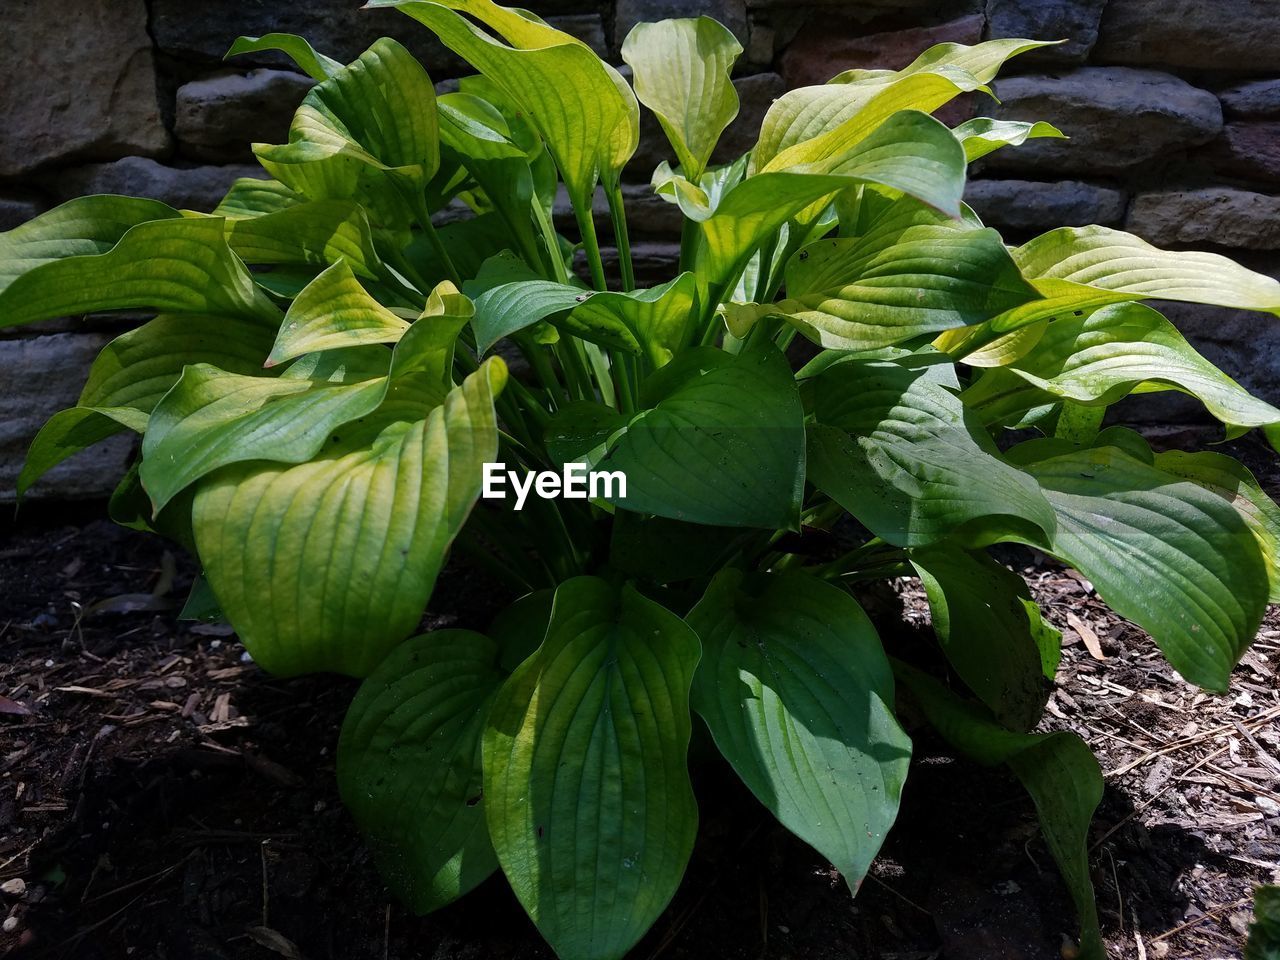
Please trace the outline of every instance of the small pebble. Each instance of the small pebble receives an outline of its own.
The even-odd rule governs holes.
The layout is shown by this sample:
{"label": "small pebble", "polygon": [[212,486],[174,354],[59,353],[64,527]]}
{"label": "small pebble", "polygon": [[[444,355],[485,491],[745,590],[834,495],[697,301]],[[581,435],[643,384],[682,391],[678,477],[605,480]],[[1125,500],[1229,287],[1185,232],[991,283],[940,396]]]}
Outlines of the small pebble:
{"label": "small pebble", "polygon": [[27,887],[25,881],[21,878],[13,878],[0,885],[0,891],[7,895],[15,897],[20,897],[25,894]]}
{"label": "small pebble", "polygon": [[15,916],[11,916],[4,920],[2,926],[3,932],[8,933],[14,932],[19,927],[19,918]]}

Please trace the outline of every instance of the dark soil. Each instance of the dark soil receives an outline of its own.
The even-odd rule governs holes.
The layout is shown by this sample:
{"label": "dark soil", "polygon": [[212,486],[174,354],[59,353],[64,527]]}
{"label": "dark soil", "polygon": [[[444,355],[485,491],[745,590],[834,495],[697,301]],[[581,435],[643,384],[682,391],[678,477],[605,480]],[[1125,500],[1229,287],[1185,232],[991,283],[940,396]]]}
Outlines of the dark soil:
{"label": "dark soil", "polygon": [[[15,929],[0,935],[0,955],[76,958],[481,960],[531,960],[552,957],[499,877],[436,916],[416,918],[390,902],[336,793],[332,752],[354,682],[326,676],[280,681],[261,673],[225,629],[176,621],[176,608],[190,581],[190,565],[155,538],[114,527],[88,506],[79,515],[35,516],[0,536],[0,881],[22,879],[26,893],[0,896]],[[1109,786],[1093,826],[1095,885],[1112,957],[1239,958],[1254,885],[1280,879],[1280,621],[1273,610],[1226,697],[1207,696],[1177,679],[1142,632],[1108,613],[1081,577],[1028,556],[1024,573],[1068,645],[1045,727],[1074,729],[1097,751]],[[670,909],[632,956],[642,958],[1046,960],[1073,956],[1071,906],[1038,833],[1031,802],[1011,778],[956,760],[923,730],[915,730],[916,754],[899,821],[856,900],[824,860],[780,829],[713,759],[697,766],[703,827],[685,882]],[[431,623],[484,627],[493,587],[450,570],[438,589]],[[928,621],[919,592],[904,582],[896,593],[911,629]]]}

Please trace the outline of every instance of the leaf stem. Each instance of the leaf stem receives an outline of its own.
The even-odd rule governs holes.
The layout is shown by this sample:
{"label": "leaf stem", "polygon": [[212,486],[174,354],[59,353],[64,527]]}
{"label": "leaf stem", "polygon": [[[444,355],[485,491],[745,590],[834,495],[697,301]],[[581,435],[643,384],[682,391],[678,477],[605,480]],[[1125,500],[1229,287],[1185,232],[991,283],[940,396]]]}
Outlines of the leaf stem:
{"label": "leaf stem", "polygon": [[623,290],[629,292],[635,289],[635,278],[625,210],[625,203],[619,182],[604,186],[617,245]]}

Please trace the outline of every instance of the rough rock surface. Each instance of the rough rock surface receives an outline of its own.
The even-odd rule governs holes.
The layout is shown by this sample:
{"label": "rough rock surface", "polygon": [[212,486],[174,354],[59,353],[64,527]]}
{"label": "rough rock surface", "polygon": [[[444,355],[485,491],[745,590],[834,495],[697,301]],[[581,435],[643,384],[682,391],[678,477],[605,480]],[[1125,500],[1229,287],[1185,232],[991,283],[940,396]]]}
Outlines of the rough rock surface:
{"label": "rough rock surface", "polygon": [[313,84],[309,77],[290,71],[257,68],[244,75],[233,73],[204,78],[184,85],[176,91],[175,132],[182,153],[194,159],[209,161],[249,161],[253,156],[249,145],[254,142],[281,143],[286,141],[293,113]]}
{"label": "rough rock surface", "polygon": [[1280,79],[1271,79],[1248,82],[1222,90],[1219,94],[1225,112],[1229,117],[1250,118],[1269,118],[1280,117]]}
{"label": "rough rock surface", "polygon": [[1107,0],[987,0],[987,35],[990,39],[1007,37],[1063,40],[1067,42],[1023,55],[1022,62],[1081,63],[1087,58],[1097,39],[1100,19]]}
{"label": "rough rock surface", "polygon": [[609,50],[602,17],[598,14],[574,14],[576,15],[553,16],[545,17],[548,23],[584,42],[601,57],[608,58]]}
{"label": "rough rock surface", "polygon": [[825,83],[836,74],[849,69],[900,69],[908,65],[924,50],[938,43],[949,42],[972,44],[981,40],[985,18],[976,14],[931,27],[918,27],[889,32],[865,34],[856,22],[819,17],[813,19],[797,36],[782,57],[781,69],[788,88],[792,87]]}
{"label": "rough rock surface", "polygon": [[1207,146],[1200,155],[1221,175],[1267,184],[1280,183],[1280,121],[1261,121],[1257,122],[1233,122],[1226,125],[1221,135]]}
{"label": "rough rock surface", "polygon": [[106,159],[128,154],[161,155],[169,145],[157,97],[157,85],[145,6],[128,0],[50,0],[4,4],[4,25],[0,32],[0,117],[4,117],[4,131],[0,139],[0,177],[20,175],[50,164],[75,159]]}
{"label": "rough rock surface", "polygon": [[[16,499],[15,484],[31,440],[51,415],[76,403],[91,363],[109,337],[98,334],[59,334],[31,339],[0,341],[0,369],[6,372],[0,380],[0,503],[11,503]],[[127,459],[133,443],[132,437],[116,437],[54,467],[30,493],[31,497],[62,499],[100,497],[109,494],[127,468]]]}
{"label": "rough rock surface", "polygon": [[1276,3],[1271,0],[1110,0],[1102,18],[1094,55],[1103,62],[1144,65],[1154,64],[1219,71],[1263,71],[1280,69],[1280,44],[1276,40]]}
{"label": "rough rock surface", "polygon": [[1193,190],[1145,193],[1135,197],[1128,214],[1127,229],[1158,245],[1211,245],[1258,250],[1280,250],[1280,197],[1224,187],[1213,187]]}
{"label": "rough rock surface", "polygon": [[1127,195],[1119,189],[1081,181],[1036,182],[1021,180],[975,180],[968,183],[964,200],[973,207],[985,224],[999,229],[1023,233],[1036,233],[1062,226],[1080,226],[1092,224],[1115,225],[1123,221]]}
{"label": "rough rock surface", "polygon": [[247,164],[182,168],[166,166],[149,159],[131,157],[109,163],[91,165],[61,172],[49,182],[49,188],[63,200],[87,194],[107,193],[143,197],[159,200],[177,208],[209,212],[218,204],[234,180],[241,177],[268,177],[260,166]]}
{"label": "rough rock surface", "polygon": [[1165,157],[1172,151],[1198,146],[1214,138],[1223,128],[1221,105],[1214,95],[1173,76],[1155,71],[1116,67],[1087,67],[1058,75],[1014,77],[996,82],[994,90],[1003,103],[993,107],[993,116],[1014,120],[1048,120],[1069,136],[1069,140],[1035,140],[1015,149],[994,152],[985,162],[994,167],[1073,171],[1114,172]]}
{"label": "rough rock surface", "polygon": [[[620,47],[632,27],[638,22],[651,22],[669,18],[687,17],[693,15],[687,2],[683,0],[618,0],[615,13],[613,38],[616,47]],[[745,48],[749,40],[745,0],[706,0],[697,7],[697,13],[718,20],[732,31]]]}
{"label": "rough rock surface", "polygon": [[[389,36],[404,44],[433,73],[456,73],[462,65],[460,60],[440,44],[428,30],[395,9],[361,9],[361,4],[350,0],[310,0],[304,3],[279,3],[272,0],[201,0],[200,4],[185,0],[151,0],[151,32],[160,51],[189,64],[219,65],[234,40],[241,35],[259,36],[273,32],[295,33],[307,39],[318,51],[346,63],[352,61],[379,37]],[[286,66],[289,59],[277,53],[261,53],[234,58],[237,65]]]}
{"label": "rough rock surface", "polygon": [[0,231],[9,230],[34,217],[44,210],[45,205],[36,199],[23,196],[0,196]]}

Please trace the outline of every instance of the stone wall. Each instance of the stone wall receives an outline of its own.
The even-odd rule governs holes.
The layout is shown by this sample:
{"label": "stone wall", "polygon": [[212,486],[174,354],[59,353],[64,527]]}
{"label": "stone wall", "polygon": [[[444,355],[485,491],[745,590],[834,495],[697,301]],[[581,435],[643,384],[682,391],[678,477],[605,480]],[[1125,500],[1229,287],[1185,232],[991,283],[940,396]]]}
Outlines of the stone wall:
{"label": "stone wall", "polygon": [[[737,72],[743,110],[720,154],[743,152],[773,98],[789,86],[820,82],[848,67],[902,67],[931,43],[1011,36],[1069,39],[1066,43],[1017,60],[996,87],[1000,104],[971,98],[946,110],[951,123],[973,114],[1052,121],[1073,138],[1068,142],[1043,141],[993,155],[976,170],[968,198],[983,217],[1014,242],[1056,225],[1098,223],[1126,227],[1159,244],[1217,249],[1265,272],[1280,271],[1280,0],[707,0],[527,0],[525,4],[613,60],[629,27],[639,20],[703,13],[717,17],[739,36],[746,51]],[[322,51],[349,61],[379,35],[393,34],[419,55],[437,81],[456,76],[464,67],[420,26],[393,11],[360,11],[360,0],[201,0],[8,0],[0,45],[0,230],[79,194],[113,192],[155,197],[179,207],[209,210],[234,178],[252,173],[250,141],[280,142],[308,82],[272,55],[226,63],[220,58],[235,36],[280,31],[304,34]],[[90,357],[119,322],[90,319],[45,324],[36,330],[0,330],[0,500],[8,498],[27,442],[50,412],[73,401]],[[1260,315],[1179,305],[1168,313],[1204,352],[1265,397],[1280,399],[1280,323]],[[649,120],[645,142],[630,169],[640,271],[658,275],[672,260],[673,207],[646,199],[643,184],[666,147]],[[64,465],[39,489],[46,497],[95,496],[106,493],[128,454],[128,443],[115,443]],[[1137,415],[1174,423],[1198,417],[1196,405],[1165,394],[1135,410]]]}

